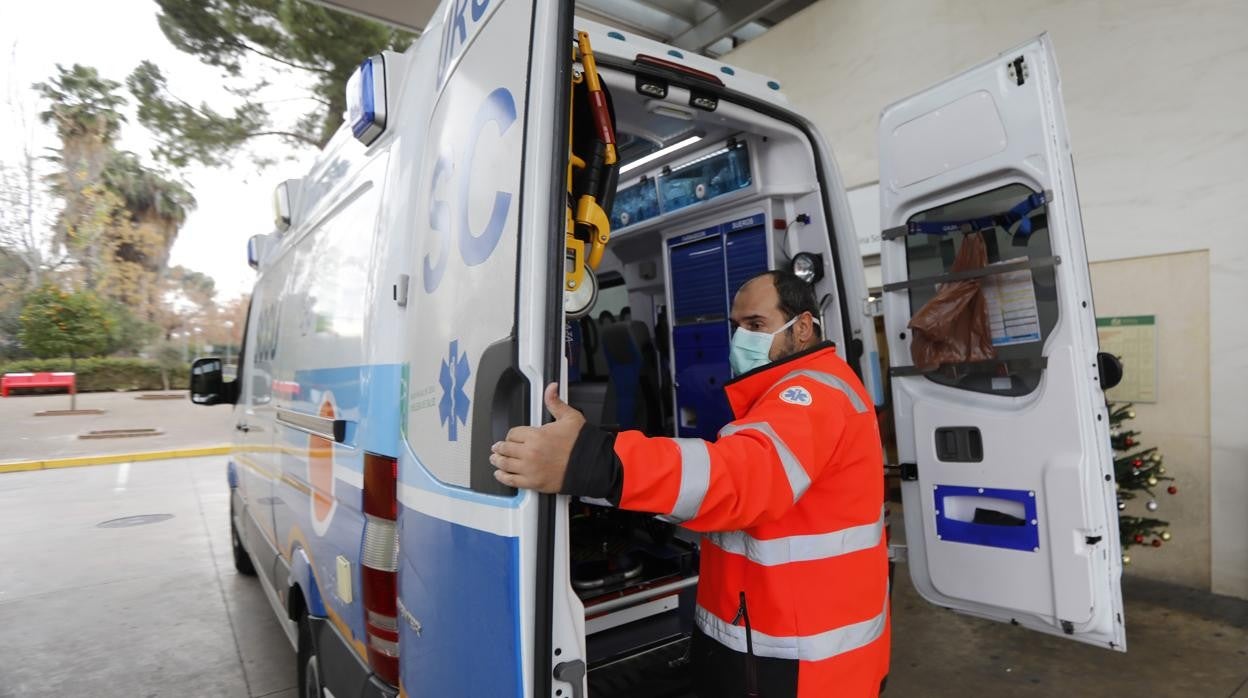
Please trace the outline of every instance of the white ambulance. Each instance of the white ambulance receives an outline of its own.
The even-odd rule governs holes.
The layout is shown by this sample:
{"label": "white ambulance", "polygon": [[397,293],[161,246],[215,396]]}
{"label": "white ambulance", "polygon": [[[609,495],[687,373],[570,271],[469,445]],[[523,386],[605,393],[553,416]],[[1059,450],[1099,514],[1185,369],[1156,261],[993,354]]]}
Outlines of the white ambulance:
{"label": "white ambulance", "polygon": [[[1112,368],[1099,358],[1089,275],[1058,75],[1051,44],[1043,36],[883,110],[879,133],[883,301],[869,298],[844,186],[825,141],[771,79],[573,16],[569,0],[445,1],[420,40],[402,55],[388,52],[365,61],[350,82],[347,121],[305,176],[278,187],[279,231],[252,240],[251,261],[258,271],[238,380],[223,382],[218,359],[197,361],[192,378],[195,402],[233,404],[239,439],[229,469],[237,566],[257,573],[298,650],[301,695],[548,697],[682,695],[697,576],[698,538],[656,519],[576,500],[502,488],[493,477],[488,450],[511,426],[543,423],[542,386],[554,380],[593,423],[675,436],[712,438],[727,419],[729,304],[741,282],[762,270],[791,268],[816,288],[825,333],[895,420],[910,579],[924,598],[942,607],[1112,649],[1125,650],[1115,489],[1103,385]],[[910,318],[949,283],[978,279],[990,318],[993,357],[914,366]],[[953,268],[967,230],[985,238],[987,265]],[[880,366],[873,315],[883,311],[890,365]]]}

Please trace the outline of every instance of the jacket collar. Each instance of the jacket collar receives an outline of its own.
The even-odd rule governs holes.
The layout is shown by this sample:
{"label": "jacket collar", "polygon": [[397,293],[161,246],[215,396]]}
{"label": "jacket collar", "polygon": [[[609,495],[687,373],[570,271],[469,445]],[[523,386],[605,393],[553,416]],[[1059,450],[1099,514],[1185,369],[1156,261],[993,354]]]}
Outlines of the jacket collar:
{"label": "jacket collar", "polygon": [[790,372],[804,368],[830,353],[835,354],[836,344],[830,341],[824,341],[810,348],[743,374],[725,384],[725,391],[735,418],[739,417],[751,408],[766,391]]}

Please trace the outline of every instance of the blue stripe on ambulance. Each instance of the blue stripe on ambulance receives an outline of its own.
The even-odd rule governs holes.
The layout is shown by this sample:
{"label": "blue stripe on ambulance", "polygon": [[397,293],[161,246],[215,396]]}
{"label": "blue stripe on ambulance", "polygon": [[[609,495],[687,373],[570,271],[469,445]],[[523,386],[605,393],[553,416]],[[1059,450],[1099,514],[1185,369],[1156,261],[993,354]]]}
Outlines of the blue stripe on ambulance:
{"label": "blue stripe on ambulance", "polygon": [[522,696],[519,538],[508,528],[509,510],[518,506],[531,495],[526,491],[510,498],[485,495],[438,482],[407,446],[400,455],[400,550],[399,599],[421,627],[419,636],[408,620],[400,617],[401,672],[405,689],[416,695]]}
{"label": "blue stripe on ambulance", "polygon": [[[279,479],[274,494],[274,520],[280,547],[286,553],[293,538],[295,548],[303,547],[315,573],[315,580],[301,580],[309,597],[314,595],[349,628],[348,641],[366,642],[360,587],[359,563],[362,547],[364,519],[361,511],[362,501],[363,455],[365,450],[394,457],[399,443],[399,419],[401,364],[388,364],[300,370],[293,377],[300,393],[288,404],[292,410],[315,415],[327,392],[332,395],[337,417],[348,421],[345,444],[333,444],[335,510],[324,535],[318,535],[313,527],[310,495]],[[308,482],[308,434],[279,423],[280,468],[285,478]],[[341,555],[352,565],[352,599],[348,604],[336,596],[337,557]],[[317,611],[314,599],[309,598],[310,611]]]}
{"label": "blue stripe on ambulance", "polygon": [[[409,448],[399,448],[401,364],[302,370],[293,376],[301,391],[290,408],[315,415],[327,391],[332,394],[337,418],[348,420],[345,444],[334,444],[334,493],[339,505],[323,537],[313,532],[310,496],[279,480],[274,501],[275,518],[283,550],[293,528],[306,543],[321,602],[345,623],[355,641],[366,642],[360,591],[358,566],[362,544],[363,518],[360,511],[364,450],[390,456],[400,450],[400,600],[421,625],[420,636],[404,618],[399,618],[403,686],[417,695],[522,696],[522,679],[519,559],[519,538],[506,530],[491,531],[439,518],[439,514],[463,519],[478,514],[483,528],[496,528],[528,495],[500,498],[438,483]],[[281,468],[286,477],[307,482],[307,433],[288,427],[280,428]],[[336,557],[341,555],[351,562],[354,594],[350,605],[335,595]],[[425,504],[414,509],[416,499]]]}

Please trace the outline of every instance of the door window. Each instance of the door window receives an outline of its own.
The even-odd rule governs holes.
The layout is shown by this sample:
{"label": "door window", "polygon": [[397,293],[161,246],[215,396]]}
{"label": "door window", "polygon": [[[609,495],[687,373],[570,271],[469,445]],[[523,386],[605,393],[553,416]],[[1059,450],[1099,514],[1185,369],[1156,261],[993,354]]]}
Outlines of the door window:
{"label": "door window", "polygon": [[[954,388],[1011,396],[1027,395],[1038,387],[1043,370],[1043,346],[1058,321],[1058,305],[1046,206],[1032,189],[1020,184],[1011,184],[915,214],[907,220],[906,249],[911,317],[920,312],[938,294],[941,279],[950,274],[959,250],[973,229],[983,236],[989,270],[995,266],[1014,270],[1003,273],[991,273],[975,279],[984,294],[995,361],[941,363],[939,368],[924,372],[929,380]],[[942,234],[934,231],[942,229],[955,229]]]}

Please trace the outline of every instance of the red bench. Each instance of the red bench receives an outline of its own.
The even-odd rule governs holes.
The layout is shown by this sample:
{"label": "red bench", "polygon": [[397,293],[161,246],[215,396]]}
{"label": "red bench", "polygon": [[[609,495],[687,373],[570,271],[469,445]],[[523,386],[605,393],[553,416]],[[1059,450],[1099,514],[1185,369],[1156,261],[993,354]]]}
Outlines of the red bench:
{"label": "red bench", "polygon": [[11,390],[17,388],[65,387],[71,395],[76,392],[75,373],[71,372],[40,372],[38,373],[6,373],[0,380],[0,396],[8,397]]}

